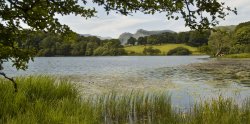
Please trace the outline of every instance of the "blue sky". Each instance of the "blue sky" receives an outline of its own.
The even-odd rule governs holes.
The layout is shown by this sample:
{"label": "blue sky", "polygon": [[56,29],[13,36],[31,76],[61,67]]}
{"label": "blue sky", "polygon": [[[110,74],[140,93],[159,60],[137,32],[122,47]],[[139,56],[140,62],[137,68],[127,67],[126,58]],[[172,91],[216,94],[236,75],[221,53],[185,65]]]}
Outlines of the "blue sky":
{"label": "blue sky", "polygon": [[[96,17],[91,18],[86,20],[85,18],[80,17],[72,15],[66,16],[62,16],[64,17],[58,16],[61,23],[69,25],[72,30],[78,33],[83,34],[91,34],[105,37],[110,36],[108,37],[118,38],[121,33],[125,32],[129,32],[133,33],[137,31],[137,29],[156,30],[172,30],[177,32],[182,31],[186,31],[190,29],[184,25],[184,21],[180,18],[178,21],[174,20],[167,20],[167,19],[164,13],[160,14],[150,15],[145,15],[141,13],[134,13],[133,16],[124,16],[120,14],[112,13],[107,15],[103,8],[92,4],[88,4],[88,7],[95,7],[98,12]],[[226,20],[221,20],[220,23],[221,26],[226,25],[235,25],[242,22],[250,21],[250,0],[219,0],[221,1],[225,1],[227,6],[236,7],[238,11],[238,15],[232,14],[226,17]]]}

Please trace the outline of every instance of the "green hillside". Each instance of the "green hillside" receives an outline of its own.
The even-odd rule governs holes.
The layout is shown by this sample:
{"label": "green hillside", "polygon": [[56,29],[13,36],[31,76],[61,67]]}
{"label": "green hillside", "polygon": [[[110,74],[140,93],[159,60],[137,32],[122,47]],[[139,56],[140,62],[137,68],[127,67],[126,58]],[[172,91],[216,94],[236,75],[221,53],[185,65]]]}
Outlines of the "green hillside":
{"label": "green hillside", "polygon": [[149,45],[143,46],[145,45],[129,46],[125,46],[125,51],[130,55],[143,55],[143,51],[145,47],[149,47],[152,46],[152,47],[160,50],[161,51],[161,55],[166,55],[167,52],[172,49],[179,47],[184,47],[188,49],[192,52],[193,55],[199,55],[202,53],[198,52],[198,48],[197,47],[193,47],[183,44],[164,44],[162,45]]}

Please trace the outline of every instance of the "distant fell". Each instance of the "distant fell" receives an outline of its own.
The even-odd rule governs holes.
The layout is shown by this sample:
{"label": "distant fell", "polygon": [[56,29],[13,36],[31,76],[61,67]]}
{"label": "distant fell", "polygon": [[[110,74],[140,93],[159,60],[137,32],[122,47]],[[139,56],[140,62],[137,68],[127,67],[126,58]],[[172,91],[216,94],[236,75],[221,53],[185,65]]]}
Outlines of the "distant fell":
{"label": "distant fell", "polygon": [[137,39],[140,37],[143,37],[153,35],[161,34],[167,32],[175,33],[173,32],[175,31],[169,30],[163,30],[153,31],[149,31],[142,29],[138,29],[140,30],[136,30],[138,31],[132,36]]}
{"label": "distant fell", "polygon": [[115,38],[109,37],[105,37],[99,36],[88,34],[78,34],[81,36],[88,37],[93,36],[97,37],[102,40],[113,39]]}
{"label": "distant fell", "polygon": [[173,32],[175,31],[169,30],[163,30],[149,31],[142,29],[138,29],[140,30],[136,30],[138,31],[134,34],[128,32],[122,33],[119,37],[119,39],[122,45],[126,44],[129,38],[132,37],[136,38],[137,40],[139,37],[143,37],[153,35],[161,34],[167,32],[175,33]]}
{"label": "distant fell", "polygon": [[235,29],[237,25],[229,25],[227,26],[217,26],[213,29],[221,29],[228,30],[232,31],[235,30]]}
{"label": "distant fell", "polygon": [[126,33],[122,33],[119,37],[119,39],[122,45],[126,44],[129,38],[134,36],[133,35],[132,33],[124,32]]}

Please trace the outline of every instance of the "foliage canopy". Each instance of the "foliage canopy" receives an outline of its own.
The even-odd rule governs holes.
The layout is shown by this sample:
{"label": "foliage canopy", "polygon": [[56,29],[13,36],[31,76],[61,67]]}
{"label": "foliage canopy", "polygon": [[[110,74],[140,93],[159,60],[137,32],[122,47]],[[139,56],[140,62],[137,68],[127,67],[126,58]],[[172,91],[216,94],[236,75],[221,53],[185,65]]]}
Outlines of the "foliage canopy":
{"label": "foliage canopy", "polygon": [[216,32],[212,32],[211,36],[210,34],[208,45],[211,51],[210,51],[213,56],[218,56],[222,54],[224,54],[228,51],[227,48],[230,47],[230,39],[232,39],[232,35],[229,31],[223,30],[218,29]]}
{"label": "foliage canopy", "polygon": [[226,57],[234,57],[234,55],[230,56],[231,55],[228,56],[227,54],[244,54],[248,55],[250,52],[250,22],[249,22],[240,23],[240,24],[236,26],[229,26],[217,27],[217,28],[214,32],[213,31],[209,37],[208,45],[204,44],[200,49],[201,52],[204,52],[216,57],[217,56],[222,56],[226,55]]}

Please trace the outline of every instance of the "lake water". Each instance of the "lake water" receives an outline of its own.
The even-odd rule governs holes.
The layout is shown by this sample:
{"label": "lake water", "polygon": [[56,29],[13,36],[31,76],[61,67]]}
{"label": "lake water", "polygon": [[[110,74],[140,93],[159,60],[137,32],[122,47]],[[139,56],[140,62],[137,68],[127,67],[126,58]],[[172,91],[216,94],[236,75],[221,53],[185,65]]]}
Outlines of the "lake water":
{"label": "lake water", "polygon": [[35,58],[34,62],[30,62],[28,70],[24,71],[18,71],[14,68],[11,67],[11,63],[5,64],[5,72],[10,75],[14,76],[19,75],[49,74],[62,75],[107,75],[111,74],[132,75],[137,75],[146,70],[152,70],[164,67],[170,67],[205,61],[203,58],[208,58],[208,56],[183,56],[185,57],[171,56],[122,56],[120,57],[39,57]]}
{"label": "lake water", "polygon": [[82,92],[87,95],[94,94],[101,94],[106,92],[115,91],[122,92],[120,91],[137,90],[147,92],[167,92],[171,95],[173,104],[178,107],[185,109],[194,104],[195,102],[218,97],[220,95],[227,97],[232,97],[237,102],[242,102],[245,98],[250,97],[250,87],[241,84],[234,80],[224,80],[224,77],[219,81],[215,79],[216,75],[207,74],[199,71],[199,69],[191,69],[193,70],[183,69],[188,65],[198,63],[208,63],[212,60],[207,57],[209,56],[124,56],[120,57],[37,57],[34,62],[29,62],[29,69],[25,71],[18,71],[11,67],[11,63],[5,63],[4,65],[6,74],[13,76],[41,75],[54,75],[62,77],[68,77],[74,82],[81,84]]}

